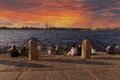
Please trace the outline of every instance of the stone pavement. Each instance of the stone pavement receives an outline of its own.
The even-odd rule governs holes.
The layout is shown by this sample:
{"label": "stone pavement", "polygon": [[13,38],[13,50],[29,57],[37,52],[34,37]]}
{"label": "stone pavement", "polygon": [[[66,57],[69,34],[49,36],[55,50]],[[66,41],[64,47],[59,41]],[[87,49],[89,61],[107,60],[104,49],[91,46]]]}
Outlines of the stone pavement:
{"label": "stone pavement", "polygon": [[120,80],[120,55],[111,55],[103,54],[99,54],[97,55],[93,55],[91,59],[83,60],[80,59],[80,57],[72,57],[54,56],[41,56],[39,60],[37,61],[29,61],[28,58],[8,58],[4,56],[0,56],[0,80]]}

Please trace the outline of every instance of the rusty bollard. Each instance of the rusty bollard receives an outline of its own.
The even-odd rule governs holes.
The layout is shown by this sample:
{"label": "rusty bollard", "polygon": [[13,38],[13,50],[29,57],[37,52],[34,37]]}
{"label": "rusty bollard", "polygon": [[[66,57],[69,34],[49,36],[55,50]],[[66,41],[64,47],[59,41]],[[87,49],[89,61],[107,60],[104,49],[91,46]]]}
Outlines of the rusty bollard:
{"label": "rusty bollard", "polygon": [[84,39],[82,42],[82,53],[81,51],[82,55],[81,53],[81,59],[86,59],[91,57],[91,43],[89,39]]}
{"label": "rusty bollard", "polygon": [[38,60],[39,56],[38,58],[38,48],[37,50],[38,46],[37,41],[35,39],[31,39],[28,41],[29,47],[29,60]]}

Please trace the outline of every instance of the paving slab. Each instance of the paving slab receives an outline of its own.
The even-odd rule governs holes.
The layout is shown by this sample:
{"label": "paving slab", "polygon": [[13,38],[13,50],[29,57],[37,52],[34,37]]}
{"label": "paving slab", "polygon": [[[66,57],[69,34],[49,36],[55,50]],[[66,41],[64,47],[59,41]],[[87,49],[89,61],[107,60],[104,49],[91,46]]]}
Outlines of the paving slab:
{"label": "paving slab", "polygon": [[8,68],[6,67],[10,67],[5,65],[0,64],[0,72],[6,70]]}
{"label": "paving slab", "polygon": [[90,73],[85,70],[81,70],[83,69],[79,70],[63,70],[49,71],[35,71],[23,72],[19,78],[19,80],[95,80],[95,79]]}
{"label": "paving slab", "polygon": [[69,79],[67,80],[97,80],[94,78],[95,77],[91,75],[87,70],[83,69],[80,69],[76,70],[72,70],[68,71],[68,77]]}
{"label": "paving slab", "polygon": [[19,76],[21,72],[0,72],[0,80],[17,80],[17,79]]}
{"label": "paving slab", "polygon": [[119,75],[120,73],[120,66],[116,66],[118,67],[112,67],[111,69],[118,73]]}
{"label": "paving slab", "polygon": [[18,80],[46,80],[46,76],[45,72],[41,71],[30,71],[26,72],[23,72],[20,76]]}
{"label": "paving slab", "polygon": [[89,71],[96,79],[97,80],[120,80],[120,74],[119,74],[113,70],[108,68],[103,68],[99,69],[100,68],[96,69],[89,70]]}
{"label": "paving slab", "polygon": [[45,80],[68,80],[68,77],[64,70],[57,70],[55,71],[47,71],[47,75],[46,73],[47,79]]}

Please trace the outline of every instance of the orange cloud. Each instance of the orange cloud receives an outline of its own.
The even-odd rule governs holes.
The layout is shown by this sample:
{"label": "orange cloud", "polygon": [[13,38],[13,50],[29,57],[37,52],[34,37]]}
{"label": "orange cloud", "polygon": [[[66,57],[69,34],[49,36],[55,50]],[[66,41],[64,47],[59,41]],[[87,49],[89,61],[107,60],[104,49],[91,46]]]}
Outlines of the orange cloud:
{"label": "orange cloud", "polygon": [[[106,26],[115,27],[120,25],[119,21],[120,17],[119,18],[120,13],[120,9],[119,7],[120,1],[114,0],[107,1],[95,0],[51,0],[53,1],[47,0],[1,0],[0,3],[0,10],[1,10],[0,14],[0,18],[5,18],[6,22],[4,20],[3,24],[1,21],[0,25],[15,26],[25,26],[23,25],[42,27],[39,25],[43,25],[46,21],[47,23],[48,21],[49,25],[53,25],[57,27],[91,27],[89,26],[98,27],[104,27]],[[7,23],[11,23],[11,25],[6,24]],[[116,24],[117,25],[112,25],[112,24]],[[108,24],[110,25],[107,25]]]}

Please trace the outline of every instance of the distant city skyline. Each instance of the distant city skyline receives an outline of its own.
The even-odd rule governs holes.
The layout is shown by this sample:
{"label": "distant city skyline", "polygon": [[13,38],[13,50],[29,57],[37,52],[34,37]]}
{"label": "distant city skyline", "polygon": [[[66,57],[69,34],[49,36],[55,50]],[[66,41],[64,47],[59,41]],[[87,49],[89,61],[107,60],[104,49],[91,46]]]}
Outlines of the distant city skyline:
{"label": "distant city skyline", "polygon": [[105,28],[110,27],[108,28],[120,27],[120,0],[0,0],[0,26],[17,27],[29,26],[36,27],[44,27],[46,26],[46,22],[49,26],[62,27],[75,27],[80,28],[84,27],[100,28]]}

